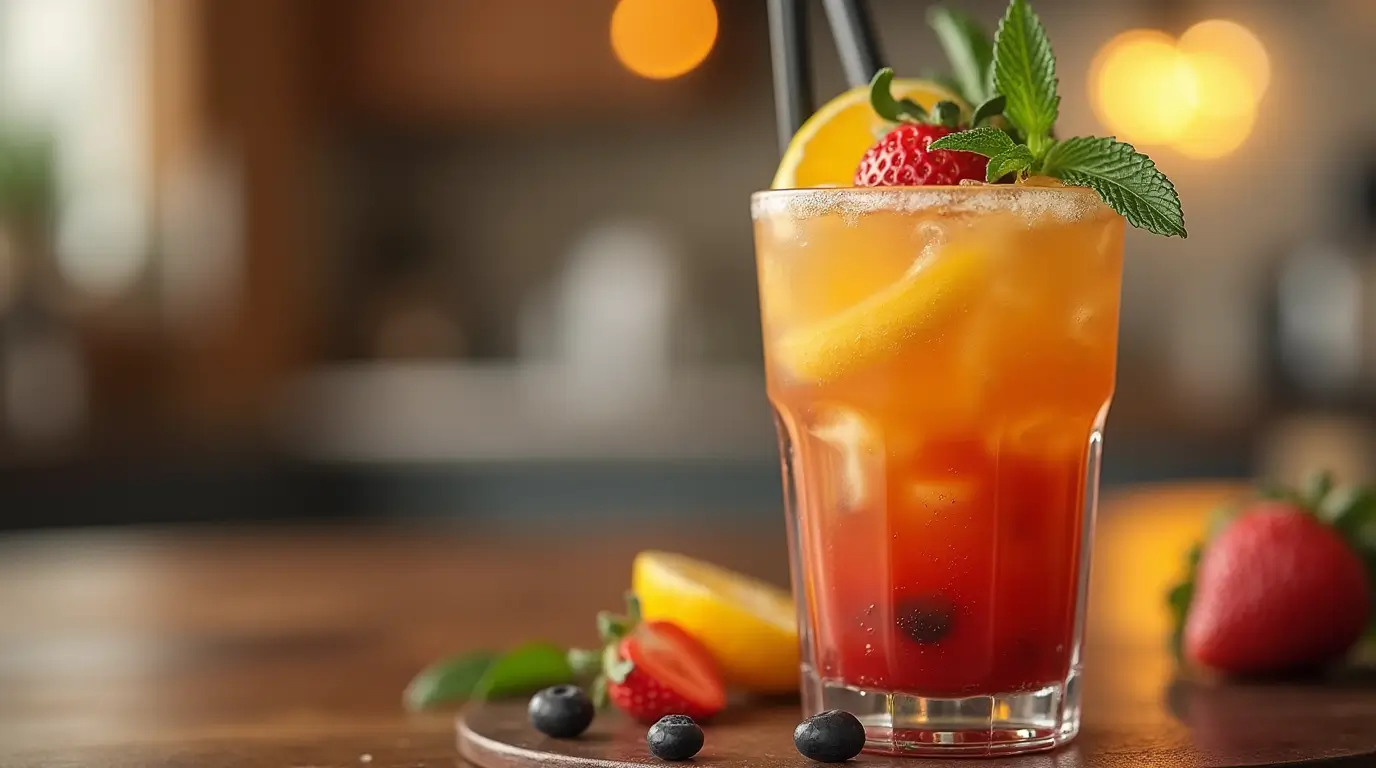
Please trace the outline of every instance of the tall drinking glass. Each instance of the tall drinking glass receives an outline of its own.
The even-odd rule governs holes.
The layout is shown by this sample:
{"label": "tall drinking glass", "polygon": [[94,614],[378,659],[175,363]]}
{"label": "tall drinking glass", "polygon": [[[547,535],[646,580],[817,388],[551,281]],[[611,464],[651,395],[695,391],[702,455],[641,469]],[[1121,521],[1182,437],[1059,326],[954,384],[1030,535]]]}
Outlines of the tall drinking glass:
{"label": "tall drinking glass", "polygon": [[760,192],[752,198],[769,396],[777,415],[802,651],[802,697],[807,715],[840,707],[866,723],[869,751],[899,754],[1003,754],[1051,748],[1075,737],[1080,724],[1081,648],[1103,424],[1113,392],[1125,222],[1088,189],[1002,185],[941,188],[847,188]]}

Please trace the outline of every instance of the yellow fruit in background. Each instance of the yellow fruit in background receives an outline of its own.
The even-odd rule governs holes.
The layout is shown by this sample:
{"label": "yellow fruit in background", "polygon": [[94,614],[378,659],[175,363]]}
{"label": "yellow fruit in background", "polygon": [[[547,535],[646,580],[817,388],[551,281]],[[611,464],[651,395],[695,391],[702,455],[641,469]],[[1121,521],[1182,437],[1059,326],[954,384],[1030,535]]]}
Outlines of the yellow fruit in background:
{"label": "yellow fruit in background", "polygon": [[748,576],[681,555],[655,551],[640,552],[633,563],[632,584],[646,619],[671,621],[698,639],[713,654],[728,686],[756,693],[781,693],[797,691],[799,679],[799,650],[795,607],[790,593]]}

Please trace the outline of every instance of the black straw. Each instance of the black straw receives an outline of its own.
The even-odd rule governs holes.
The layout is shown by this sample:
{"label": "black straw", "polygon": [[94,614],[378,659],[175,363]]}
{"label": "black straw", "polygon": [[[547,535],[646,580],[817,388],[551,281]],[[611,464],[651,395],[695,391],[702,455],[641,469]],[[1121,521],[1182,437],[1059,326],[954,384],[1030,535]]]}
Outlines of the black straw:
{"label": "black straw", "polygon": [[868,84],[876,72],[884,66],[868,9],[862,0],[822,0],[824,5],[848,86],[854,87]]}
{"label": "black straw", "polygon": [[810,73],[805,0],[768,0],[768,11],[771,47],[776,116],[780,153],[784,151],[793,136],[813,110],[812,87]]}

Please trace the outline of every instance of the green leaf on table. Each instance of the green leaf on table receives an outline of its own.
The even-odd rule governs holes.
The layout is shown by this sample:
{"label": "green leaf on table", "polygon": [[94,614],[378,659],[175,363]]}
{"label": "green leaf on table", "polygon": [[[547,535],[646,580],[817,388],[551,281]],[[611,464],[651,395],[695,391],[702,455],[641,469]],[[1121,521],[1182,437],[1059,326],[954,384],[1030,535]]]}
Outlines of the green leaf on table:
{"label": "green leaf on table", "polygon": [[1001,129],[985,126],[944,136],[931,143],[929,148],[935,150],[951,150],[973,152],[990,158],[1011,150],[1016,146],[1012,139]]}
{"label": "green leaf on table", "polygon": [[1024,145],[1016,145],[1008,150],[989,159],[986,171],[986,179],[987,183],[993,183],[1011,173],[1020,173],[1030,167],[1034,161],[1032,154],[1029,148]]}
{"label": "green leaf on table", "polygon": [[1055,71],[1055,59],[1047,34],[1040,20],[1025,0],[1011,0],[996,34],[993,71],[996,92],[1006,98],[1004,114],[1026,138],[1034,156],[1040,158],[1047,147],[1059,110],[1058,82]]}
{"label": "green leaf on table", "polygon": [[928,22],[935,32],[950,63],[957,92],[971,105],[987,100],[989,94],[989,74],[993,60],[993,44],[981,25],[970,16],[960,11],[942,6],[933,6],[928,13]]}
{"label": "green leaf on table", "polygon": [[473,690],[473,699],[488,700],[531,693],[549,686],[573,682],[575,677],[569,662],[566,650],[549,643],[534,642],[521,646],[497,658],[488,668]]}
{"label": "green leaf on table", "polygon": [[1093,188],[1106,203],[1135,226],[1163,235],[1187,236],[1181,202],[1174,186],[1149,157],[1136,151],[1132,145],[1102,137],[1076,137],[1054,144],[1046,154],[1041,171],[1070,185]]}
{"label": "green leaf on table", "polygon": [[493,652],[479,651],[445,659],[428,666],[412,679],[403,694],[403,704],[408,710],[419,711],[444,703],[465,701],[471,698],[476,687],[497,657]]}

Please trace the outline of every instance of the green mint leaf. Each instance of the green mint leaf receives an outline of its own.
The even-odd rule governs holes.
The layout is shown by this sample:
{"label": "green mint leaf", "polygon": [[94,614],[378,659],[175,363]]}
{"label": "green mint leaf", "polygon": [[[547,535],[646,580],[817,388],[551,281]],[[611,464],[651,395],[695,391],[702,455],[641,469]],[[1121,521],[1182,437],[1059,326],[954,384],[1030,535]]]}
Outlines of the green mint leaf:
{"label": "green mint leaf", "polygon": [[1109,206],[1122,215],[1134,226],[1162,235],[1187,237],[1180,198],[1173,185],[1149,157],[1136,151],[1133,146],[1110,138],[1090,137],[1076,137],[1054,144],[1045,156],[1041,172],[1071,185],[1093,188]]}
{"label": "green mint leaf", "polygon": [[907,122],[924,122],[927,116],[926,109],[909,99],[895,100],[890,88],[895,72],[890,68],[883,68],[877,72],[872,80],[870,94],[872,107],[877,114],[886,121],[894,123]]}
{"label": "green mint leaf", "polygon": [[973,18],[962,12],[941,6],[934,6],[928,12],[928,22],[935,32],[946,54],[957,86],[956,91],[971,105],[985,100],[988,96],[989,74],[993,60],[993,46],[986,32]]}
{"label": "green mint leaf", "polygon": [[473,698],[477,700],[487,700],[530,693],[549,686],[573,682],[574,674],[568,660],[566,651],[552,644],[535,642],[521,646],[501,656],[487,668],[482,678],[474,687]]}
{"label": "green mint leaf", "polygon": [[1034,158],[1029,148],[1024,145],[1015,145],[1010,149],[991,158],[988,163],[986,173],[986,182],[993,183],[1010,173],[1020,172],[1030,167],[1034,163]]}
{"label": "green mint leaf", "polygon": [[1054,55],[1044,27],[1025,0],[1012,0],[996,34],[994,58],[994,80],[996,91],[1007,99],[1004,114],[1026,137],[1035,156],[1040,157],[1044,154],[1053,127],[1058,116],[1059,100]]}
{"label": "green mint leaf", "polygon": [[606,708],[609,702],[608,687],[608,681],[605,675],[599,675],[593,682],[591,687],[590,696],[595,707],[600,710]]}
{"label": "green mint leaf", "polygon": [[1016,146],[1011,138],[1003,131],[996,128],[985,126],[947,135],[938,139],[930,144],[930,150],[949,150],[973,152],[988,157],[994,157],[1010,150]]}
{"label": "green mint leaf", "polygon": [[1003,114],[1006,104],[1006,97],[1000,95],[992,98],[984,102],[977,107],[974,112],[971,121],[972,127],[978,127],[983,123],[996,116]]}
{"label": "green mint leaf", "polygon": [[949,101],[939,101],[934,107],[934,116],[937,123],[948,128],[955,129],[959,126],[961,115],[961,108],[953,102]]}
{"label": "green mint leaf", "polygon": [[403,704],[409,711],[420,711],[443,703],[465,701],[471,697],[476,687],[496,658],[495,654],[488,651],[479,651],[445,659],[428,666],[413,678],[403,693]]}

